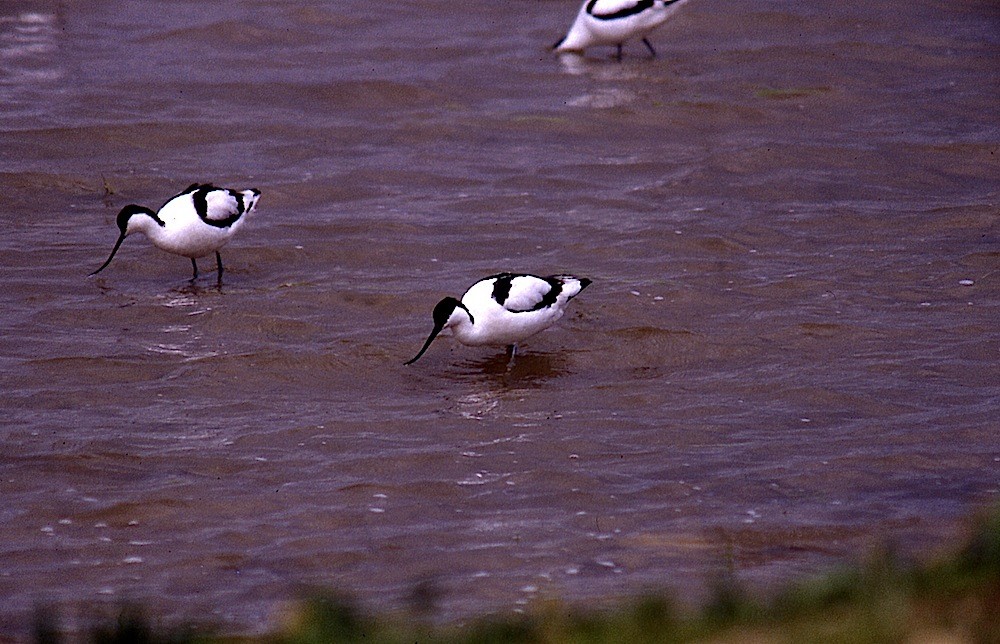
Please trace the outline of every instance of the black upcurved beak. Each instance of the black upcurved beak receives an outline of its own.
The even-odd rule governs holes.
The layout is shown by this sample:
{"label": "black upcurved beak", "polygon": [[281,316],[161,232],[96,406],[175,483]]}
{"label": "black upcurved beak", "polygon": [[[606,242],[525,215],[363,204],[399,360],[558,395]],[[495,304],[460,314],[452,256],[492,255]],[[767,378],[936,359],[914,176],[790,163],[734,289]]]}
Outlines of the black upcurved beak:
{"label": "black upcurved beak", "polygon": [[415,357],[404,363],[404,366],[409,365],[415,362],[425,353],[439,333],[443,330],[445,324],[438,324],[436,323],[432,331],[423,346]]}
{"label": "black upcurved beak", "polygon": [[100,272],[109,265],[118,250],[123,242],[127,234],[122,233],[119,237],[110,255],[106,261],[96,270],[89,274],[90,277]]}

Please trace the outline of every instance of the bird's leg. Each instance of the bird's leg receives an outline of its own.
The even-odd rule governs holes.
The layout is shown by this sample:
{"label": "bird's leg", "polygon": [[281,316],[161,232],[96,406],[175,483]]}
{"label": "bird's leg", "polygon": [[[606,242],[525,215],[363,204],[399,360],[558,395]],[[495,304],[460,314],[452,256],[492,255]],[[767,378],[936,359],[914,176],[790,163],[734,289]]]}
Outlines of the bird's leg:
{"label": "bird's leg", "polygon": [[649,40],[645,36],[642,40],[643,43],[647,48],[650,51],[651,57],[655,58],[657,55],[656,51]]}
{"label": "bird's leg", "polygon": [[512,362],[516,355],[516,344],[511,344],[507,346],[507,353],[508,363]]}
{"label": "bird's leg", "polygon": [[219,251],[216,251],[217,267],[217,276],[218,282],[220,285],[222,281],[222,277],[224,270],[223,265]]}
{"label": "bird's leg", "polygon": [[622,60],[623,45],[622,43],[618,43],[617,45],[616,56],[617,61],[621,62]]}
{"label": "bird's leg", "polygon": [[198,269],[195,258],[191,258],[191,261],[193,269],[193,276],[191,281],[195,281],[198,277],[199,274]]}

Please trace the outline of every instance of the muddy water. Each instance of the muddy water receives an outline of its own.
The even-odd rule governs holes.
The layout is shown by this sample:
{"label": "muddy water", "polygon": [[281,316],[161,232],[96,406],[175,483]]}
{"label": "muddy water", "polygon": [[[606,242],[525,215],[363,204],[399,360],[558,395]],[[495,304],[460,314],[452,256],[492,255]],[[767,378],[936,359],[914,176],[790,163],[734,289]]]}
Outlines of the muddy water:
{"label": "muddy water", "polygon": [[[0,411],[0,633],[23,636],[36,605],[58,605],[69,628],[127,600],[146,604],[162,622],[209,621],[229,632],[259,632],[274,624],[286,603],[317,587],[346,592],[377,610],[425,610],[445,621],[522,609],[541,596],[595,604],[661,587],[693,603],[723,574],[764,590],[888,543],[924,553],[956,534],[961,517],[997,500],[1000,476],[1000,231],[998,227],[1000,16],[990,1],[871,3],[698,1],[652,37],[660,55],[653,61],[633,42],[619,64],[609,48],[562,61],[548,52],[577,9],[573,2],[403,3],[374,9],[370,2],[56,2],[8,0],[0,8]],[[497,351],[438,342],[418,364],[403,368],[428,333],[433,303],[498,270],[570,272],[594,279],[558,327],[526,342],[512,367]],[[90,279],[115,240],[114,216],[125,203],[159,204],[194,180],[261,189],[263,198],[247,229],[222,252],[228,269],[221,289],[203,259],[204,278],[189,284],[190,263],[130,237],[110,268]]]}

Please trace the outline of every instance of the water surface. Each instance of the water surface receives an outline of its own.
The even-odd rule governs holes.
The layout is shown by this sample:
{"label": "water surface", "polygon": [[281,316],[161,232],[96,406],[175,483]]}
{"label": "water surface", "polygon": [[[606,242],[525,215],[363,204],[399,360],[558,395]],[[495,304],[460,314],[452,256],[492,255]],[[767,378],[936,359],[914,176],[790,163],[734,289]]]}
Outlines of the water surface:
{"label": "water surface", "polygon": [[[98,609],[140,601],[165,625],[204,620],[236,634],[273,627],[289,602],[314,588],[335,589],[379,610],[427,610],[444,621],[524,609],[540,596],[598,605],[656,588],[695,604],[722,575],[765,590],[890,543],[909,553],[929,553],[955,535],[968,513],[998,500],[1000,391],[1000,232],[998,228],[1000,21],[995,3],[984,1],[844,4],[728,0],[691,2],[653,37],[659,58],[632,42],[618,64],[610,47],[563,60],[548,52],[577,9],[563,0],[467,3],[419,2],[373,8],[369,2],[57,2],[9,0],[0,10],[0,407],[0,523],[0,634],[23,637],[36,605],[57,605],[68,627],[84,626]],[[404,368],[427,334],[434,302],[500,270],[579,274],[594,279],[558,327],[525,342],[513,366],[498,351],[438,341],[420,362]],[[206,259],[203,278],[191,285],[189,263],[130,237],[109,269],[90,279],[116,238],[114,215],[128,202],[157,206],[194,180],[261,189],[263,199],[244,233],[223,250],[227,271],[220,289]]]}

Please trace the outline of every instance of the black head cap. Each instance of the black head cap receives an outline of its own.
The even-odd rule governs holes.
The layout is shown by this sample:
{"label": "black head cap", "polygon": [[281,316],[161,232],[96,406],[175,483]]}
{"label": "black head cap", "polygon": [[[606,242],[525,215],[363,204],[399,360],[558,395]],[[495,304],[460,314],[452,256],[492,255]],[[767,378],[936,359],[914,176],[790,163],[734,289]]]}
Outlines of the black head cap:
{"label": "black head cap", "polygon": [[116,218],[116,224],[120,231],[119,236],[110,254],[107,259],[101,267],[91,273],[91,276],[100,272],[109,265],[127,235],[127,231],[129,220],[133,215],[142,214],[148,215],[162,225],[162,223],[154,212],[145,207],[133,204],[124,207],[118,214]]}
{"label": "black head cap", "polygon": [[126,206],[119,211],[118,216],[114,222],[118,224],[118,228],[124,236],[126,230],[128,230],[128,220],[132,218],[132,215],[145,214],[149,214],[149,208],[138,206],[133,203]]}
{"label": "black head cap", "polygon": [[445,297],[435,307],[432,314],[435,326],[442,328],[445,326],[452,313],[461,305],[460,301],[452,297]]}
{"label": "black head cap", "polygon": [[143,214],[151,216],[155,219],[158,219],[153,212],[148,208],[134,204],[130,204],[122,208],[116,218],[116,223],[122,235],[126,234],[128,223],[132,215]]}
{"label": "black head cap", "polygon": [[466,311],[469,315],[470,320],[474,321],[471,314],[465,306],[458,300],[452,297],[446,297],[439,302],[435,307],[433,311],[434,326],[429,336],[420,350],[415,357],[403,364],[407,365],[412,364],[420,358],[425,352],[439,333],[443,330],[451,316],[457,308],[461,308]]}

